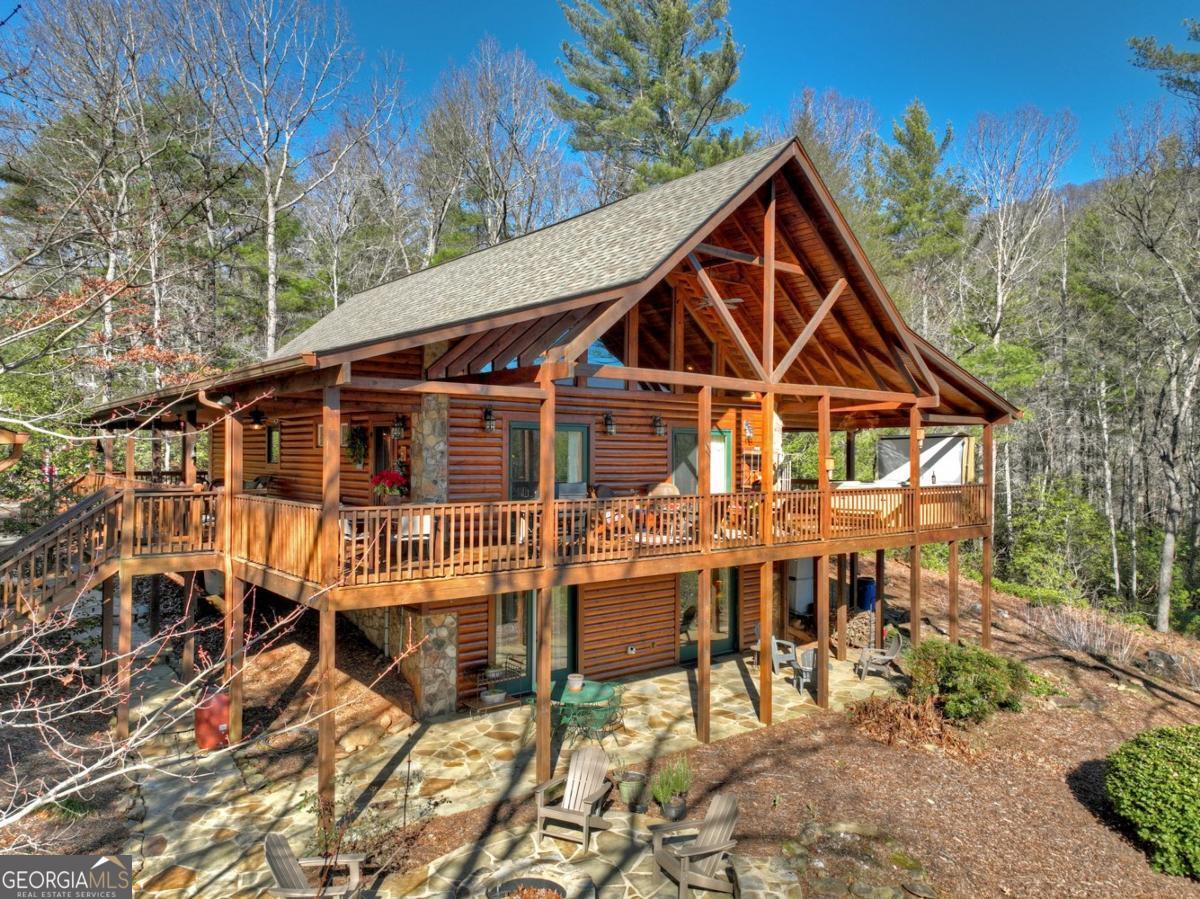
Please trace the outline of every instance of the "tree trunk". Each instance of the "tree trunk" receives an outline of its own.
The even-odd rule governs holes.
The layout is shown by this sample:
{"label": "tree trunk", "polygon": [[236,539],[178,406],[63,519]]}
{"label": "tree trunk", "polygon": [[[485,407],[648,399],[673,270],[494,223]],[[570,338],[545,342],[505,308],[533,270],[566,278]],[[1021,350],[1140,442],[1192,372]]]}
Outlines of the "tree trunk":
{"label": "tree trunk", "polygon": [[[265,243],[267,274],[265,354],[268,359],[274,354],[276,342],[277,322],[278,253],[277,248],[277,200],[273,188],[269,187],[266,193],[265,226]],[[267,184],[271,185],[271,173],[269,168],[264,168],[264,176]]]}

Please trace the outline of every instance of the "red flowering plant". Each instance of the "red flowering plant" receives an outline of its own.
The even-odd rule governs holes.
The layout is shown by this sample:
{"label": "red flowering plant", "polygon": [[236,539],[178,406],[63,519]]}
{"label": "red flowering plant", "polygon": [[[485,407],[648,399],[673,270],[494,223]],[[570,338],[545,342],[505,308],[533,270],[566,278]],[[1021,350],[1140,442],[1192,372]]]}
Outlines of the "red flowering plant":
{"label": "red flowering plant", "polygon": [[410,490],[409,477],[403,473],[388,469],[380,472],[373,476],[370,482],[376,495],[394,495],[407,496]]}

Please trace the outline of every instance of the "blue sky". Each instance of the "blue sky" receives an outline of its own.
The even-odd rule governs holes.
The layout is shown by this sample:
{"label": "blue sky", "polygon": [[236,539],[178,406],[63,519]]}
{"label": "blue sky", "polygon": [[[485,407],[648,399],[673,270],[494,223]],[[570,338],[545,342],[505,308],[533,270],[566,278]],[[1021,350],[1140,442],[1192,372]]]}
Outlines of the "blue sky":
{"label": "blue sky", "polygon": [[[818,4],[779,0],[730,0],[735,40],[744,48],[741,78],[732,93],[749,106],[745,122],[756,126],[769,116],[781,117],[805,85],[868,99],[876,107],[885,130],[913,97],[922,98],[937,125],[950,121],[961,133],[979,111],[1001,113],[1028,103],[1049,111],[1070,109],[1078,119],[1078,148],[1063,177],[1067,183],[1096,178],[1095,154],[1105,146],[1121,109],[1140,106],[1163,94],[1156,77],[1129,64],[1128,37],[1147,34],[1180,43],[1184,17],[1198,14],[1194,5],[1177,0],[925,0],[921,2],[862,0]],[[426,94],[447,62],[465,60],[483,35],[491,34],[507,48],[519,47],[555,78],[561,42],[572,37],[556,0],[444,0],[428,4],[390,0],[344,0],[357,41],[368,54],[388,52],[402,60],[410,100]]]}

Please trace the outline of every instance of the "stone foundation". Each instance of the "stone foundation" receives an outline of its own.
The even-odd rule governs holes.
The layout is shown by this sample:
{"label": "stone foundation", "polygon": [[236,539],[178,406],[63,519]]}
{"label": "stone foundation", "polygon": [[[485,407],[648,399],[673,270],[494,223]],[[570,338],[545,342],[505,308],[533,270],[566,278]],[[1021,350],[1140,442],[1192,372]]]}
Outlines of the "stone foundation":
{"label": "stone foundation", "polygon": [[404,654],[399,663],[399,671],[413,689],[417,716],[423,720],[453,714],[457,705],[457,612],[425,612],[407,607],[393,606],[371,609],[347,610],[343,614],[360,629],[370,642],[391,658]]}

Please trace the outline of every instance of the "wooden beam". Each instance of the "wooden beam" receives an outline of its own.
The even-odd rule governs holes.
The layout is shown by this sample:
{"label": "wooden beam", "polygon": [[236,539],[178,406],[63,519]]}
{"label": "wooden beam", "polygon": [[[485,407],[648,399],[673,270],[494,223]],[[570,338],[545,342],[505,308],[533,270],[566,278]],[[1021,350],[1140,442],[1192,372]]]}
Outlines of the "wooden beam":
{"label": "wooden beam", "polygon": [[201,576],[199,571],[188,572],[184,579],[184,606],[181,627],[183,631],[180,664],[180,679],[183,684],[189,684],[195,676],[195,616],[197,597],[197,581]]}
{"label": "wooden beam", "polygon": [[886,564],[886,549],[880,548],[875,551],[876,602],[875,609],[875,648],[883,648],[883,633],[885,617],[885,586]]}
{"label": "wooden beam", "polygon": [[829,584],[828,555],[818,555],[815,560],[816,618],[817,663],[816,668],[816,690],[818,707],[829,709],[829,677],[830,659],[829,636]]}
{"label": "wooden beam", "polygon": [[344,386],[352,390],[422,394],[439,394],[457,396],[486,397],[532,400],[537,401],[542,398],[541,388],[476,383],[463,381],[419,381],[406,379],[375,377],[359,377],[353,379]]}
{"label": "wooden beam", "polygon": [[341,579],[340,554],[343,538],[340,516],[341,432],[341,387],[329,387],[323,392],[322,405],[322,427],[325,437],[321,450],[322,474],[321,512],[319,527],[319,566],[321,586],[329,589]]}
{"label": "wooden beam", "polygon": [[[774,178],[769,183],[769,197],[766,210],[763,217],[763,278],[762,301],[763,308],[762,359],[764,372],[774,371],[776,256],[776,200]],[[770,380],[780,380],[777,376]]]}
{"label": "wooden beam", "polygon": [[101,640],[102,656],[101,675],[103,680],[107,681],[111,678],[113,670],[113,661],[115,657],[114,640],[114,577],[110,576],[102,581],[102,593]]}
{"label": "wooden beam", "polygon": [[777,382],[781,380],[832,308],[847,286],[845,279],[839,279],[827,295],[820,306],[806,324],[804,329],[793,343],[772,373],[772,381]]}
{"label": "wooden beam", "polygon": [[[544,586],[537,594],[535,622],[536,652],[535,746],[537,778],[540,783],[550,778],[553,772],[551,737],[551,653],[553,633],[552,616],[552,587]],[[556,460],[556,391],[554,381],[547,377],[541,382],[545,392],[539,412],[539,490],[541,502],[542,528],[540,542],[544,569],[554,565],[556,532],[555,496]]]}
{"label": "wooden beam", "polygon": [[471,352],[493,333],[495,329],[470,334],[461,338],[426,368],[425,374],[426,378],[442,378],[448,376],[451,371],[451,367],[467,358]]}
{"label": "wooden beam", "polygon": [[910,641],[913,647],[919,646],[921,639],[921,544],[914,544],[910,549]]}
{"label": "wooden beam", "polygon": [[594,318],[584,329],[571,338],[567,344],[552,348],[546,355],[548,360],[574,362],[597,339],[601,337],[623,317],[647,293],[648,287],[630,291],[626,296],[614,301]]}
{"label": "wooden beam", "polygon": [[[622,362],[629,367],[636,367],[639,363],[639,333],[640,323],[640,305],[634,305],[628,312],[626,316],[625,342]],[[625,384],[625,390],[637,390],[639,385],[636,380],[627,380]]]}
{"label": "wooden beam", "polygon": [[701,498],[701,512],[699,525],[701,552],[708,552],[711,547],[711,470],[712,390],[711,386],[703,386],[697,395],[697,454],[698,492]]}
{"label": "wooden beam", "polygon": [[723,377],[699,372],[673,371],[659,369],[610,365],[589,365],[579,364],[576,369],[579,374],[596,378],[633,380],[639,382],[673,384],[696,387],[709,386],[713,388],[746,393],[763,391],[769,386],[765,381]]}
{"label": "wooden beam", "polygon": [[695,272],[707,300],[732,337],[754,372],[763,381],[769,381],[766,371],[741,330],[696,256],[692,254],[688,258]]}
{"label": "wooden beam", "polygon": [[[703,568],[697,572],[698,581],[697,592],[698,654],[697,659],[697,739],[702,743],[710,743],[711,733],[711,666],[712,644],[712,569]],[[765,666],[769,672],[771,666]]]}
{"label": "wooden beam", "polygon": [[[752,254],[707,243],[701,243],[695,248],[695,252],[723,259],[760,267],[766,267],[765,257]],[[781,271],[804,277],[805,273],[801,266],[783,261],[775,261],[774,266],[777,271]]]}
{"label": "wooden beam", "polygon": [[832,520],[831,491],[828,462],[831,458],[830,409],[830,396],[826,394],[818,399],[817,421],[818,437],[818,485],[821,502],[819,517],[821,539],[828,540],[832,533]]}
{"label": "wooden beam", "polygon": [[948,592],[948,636],[951,643],[959,643],[959,541],[949,541]]}
{"label": "wooden beam", "polygon": [[[118,699],[116,737],[119,742],[129,739],[130,729],[129,721],[130,715],[131,689],[133,654],[133,576],[123,571],[118,575],[119,589],[119,628],[117,646],[117,678],[116,687]],[[126,491],[126,511],[132,508],[133,491]],[[125,520],[132,521],[132,517]]]}
{"label": "wooden beam", "polygon": [[920,487],[921,469],[920,461],[922,428],[919,408],[915,405],[910,408],[909,423],[909,483],[912,490],[912,528],[915,532],[919,532],[921,519],[920,498],[921,491]]}
{"label": "wooden beam", "polygon": [[319,710],[317,754],[318,766],[318,814],[320,823],[327,833],[332,833],[335,817],[336,719],[337,692],[336,687],[336,612],[329,608],[322,608],[319,612],[318,678]]}
{"label": "wooden beam", "polygon": [[759,573],[759,623],[760,645],[759,672],[759,719],[765,725],[771,725],[773,716],[773,667],[771,661],[772,638],[774,633],[773,620],[774,594],[773,561],[761,562]]}
{"label": "wooden beam", "polygon": [[232,577],[225,582],[225,615],[227,640],[226,653],[226,678],[229,696],[229,717],[228,736],[230,744],[242,741],[243,730],[244,678],[245,656],[245,585],[239,578]]}
{"label": "wooden beam", "polygon": [[845,553],[837,555],[836,568],[836,607],[837,645],[836,657],[840,661],[845,661],[847,657],[846,641],[847,637],[847,557]]}
{"label": "wooden beam", "polygon": [[[668,366],[672,371],[684,371],[686,347],[685,334],[685,304],[677,288],[672,290],[671,317],[671,339]],[[676,383],[672,385],[674,393],[682,393],[682,384]]]}
{"label": "wooden beam", "polygon": [[986,531],[982,541],[981,603],[981,644],[984,649],[991,649],[992,583],[994,516],[994,447],[993,426],[989,423],[983,427],[983,438],[982,442],[985,518]]}
{"label": "wooden beam", "polygon": [[128,434],[125,440],[125,476],[133,479],[136,475],[136,460],[135,455],[136,443],[133,434]]}

